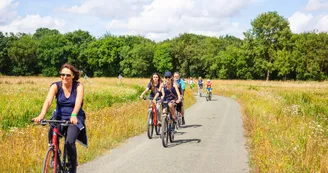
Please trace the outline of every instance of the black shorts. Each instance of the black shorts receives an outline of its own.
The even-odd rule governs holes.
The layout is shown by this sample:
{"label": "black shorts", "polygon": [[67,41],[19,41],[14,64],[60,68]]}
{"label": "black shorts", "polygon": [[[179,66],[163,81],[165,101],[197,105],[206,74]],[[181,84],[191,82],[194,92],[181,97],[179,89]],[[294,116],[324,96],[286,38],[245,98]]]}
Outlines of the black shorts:
{"label": "black shorts", "polygon": [[183,102],[181,102],[177,104],[177,111],[181,113],[181,109],[183,105]]}

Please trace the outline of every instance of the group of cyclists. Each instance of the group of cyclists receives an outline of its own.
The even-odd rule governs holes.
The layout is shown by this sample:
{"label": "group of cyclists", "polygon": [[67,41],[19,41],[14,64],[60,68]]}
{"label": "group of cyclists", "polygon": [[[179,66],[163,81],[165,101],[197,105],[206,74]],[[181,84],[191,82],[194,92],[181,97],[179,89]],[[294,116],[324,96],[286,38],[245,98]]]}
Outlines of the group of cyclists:
{"label": "group of cyclists", "polygon": [[[61,80],[57,82],[52,83],[45,101],[44,102],[41,112],[37,117],[33,118],[34,123],[43,120],[52,103],[55,96],[56,98],[56,108],[51,119],[60,120],[67,120],[72,124],[65,129],[66,134],[65,143],[67,146],[68,157],[71,163],[71,166],[69,172],[74,173],[76,172],[77,159],[76,140],[78,140],[87,147],[87,140],[85,124],[85,114],[82,108],[84,95],[84,86],[79,81],[80,73],[73,65],[66,63],[60,69],[60,74]],[[153,103],[156,103],[156,108],[160,111],[160,105],[162,100],[168,101],[168,106],[174,121],[177,119],[174,108],[174,104],[176,104],[180,111],[182,118],[182,125],[186,124],[185,123],[183,99],[185,88],[185,82],[180,77],[180,73],[175,71],[173,75],[169,70],[164,75],[164,79],[157,73],[153,74],[146,88],[140,96],[140,98],[143,98],[146,92],[150,90],[150,98]],[[53,133],[53,127],[51,127],[48,134],[49,143],[50,145]],[[199,77],[198,84],[199,91],[203,86],[202,79]],[[209,80],[206,85],[211,91],[211,84]],[[157,118],[159,124],[161,123],[160,118],[161,118],[159,113]]]}
{"label": "group of cyclists", "polygon": [[[197,81],[198,90],[197,95],[200,96],[201,96],[201,95],[203,88],[203,81],[201,77],[199,77]],[[211,79],[207,79],[206,86],[206,90],[210,93],[208,94],[212,94],[212,84],[210,80]],[[191,76],[188,82],[191,90],[193,90],[193,88],[195,85],[195,83],[192,77]]]}
{"label": "group of cyclists", "polygon": [[[152,75],[150,80],[145,89],[140,96],[140,98],[144,98],[144,96],[149,90],[150,92],[149,99],[156,104],[157,111],[160,112],[160,106],[163,101],[167,101],[169,106],[170,111],[174,121],[178,118],[176,117],[174,108],[174,104],[177,103],[177,110],[181,110],[182,120],[182,125],[185,125],[184,107],[183,102],[184,94],[186,87],[185,82],[180,76],[180,72],[174,72],[173,77],[171,72],[167,71],[164,75],[164,79],[163,80],[157,72]],[[197,82],[198,86],[198,95],[200,95],[203,88],[203,81],[200,76]],[[212,95],[212,84],[209,78],[206,83],[206,90]],[[188,82],[192,90],[195,84],[191,76]],[[157,114],[158,125],[161,124],[160,118],[160,114]]]}
{"label": "group of cyclists", "polygon": [[[164,75],[164,79],[163,81],[158,73],[154,73],[151,78],[149,83],[144,91],[140,96],[140,98],[143,98],[145,93],[150,90],[151,91],[149,96],[151,101],[155,103],[157,106],[157,111],[160,112],[160,106],[163,100],[168,102],[169,109],[173,118],[174,122],[177,119],[174,108],[174,104],[177,104],[178,110],[182,111],[180,112],[182,116],[182,125],[186,124],[185,123],[184,113],[183,98],[184,93],[185,89],[185,83],[180,77],[180,73],[176,72],[172,75],[171,71],[167,71]],[[161,124],[160,117],[159,113],[157,116],[158,124]]]}

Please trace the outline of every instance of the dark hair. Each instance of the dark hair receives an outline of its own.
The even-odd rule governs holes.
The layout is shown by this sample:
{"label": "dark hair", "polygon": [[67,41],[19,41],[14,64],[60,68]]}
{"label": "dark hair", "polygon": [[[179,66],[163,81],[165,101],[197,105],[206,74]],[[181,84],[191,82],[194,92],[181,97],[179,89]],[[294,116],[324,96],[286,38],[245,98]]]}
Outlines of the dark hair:
{"label": "dark hair", "polygon": [[154,75],[157,75],[158,77],[158,85],[160,85],[162,81],[161,77],[160,76],[156,71],[155,73],[153,73],[150,80],[151,85],[151,89],[154,93],[155,91],[155,86],[153,78]]}
{"label": "dark hair", "polygon": [[62,65],[60,69],[60,72],[63,68],[67,68],[71,70],[72,71],[74,76],[73,80],[78,81],[80,77],[80,71],[78,70],[72,65],[68,63],[66,63]]}

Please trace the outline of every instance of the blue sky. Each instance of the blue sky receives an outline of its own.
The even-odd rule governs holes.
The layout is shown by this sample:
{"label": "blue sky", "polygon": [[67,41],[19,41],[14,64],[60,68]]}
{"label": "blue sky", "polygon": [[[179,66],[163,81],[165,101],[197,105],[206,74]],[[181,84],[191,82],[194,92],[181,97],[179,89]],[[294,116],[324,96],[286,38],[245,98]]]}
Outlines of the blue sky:
{"label": "blue sky", "polygon": [[296,33],[311,31],[316,29],[322,32],[328,32],[328,0],[291,0],[287,1],[279,0],[119,0],[58,0],[54,1],[36,0],[0,0],[0,31],[5,32],[17,32],[34,33],[37,28],[41,27],[45,27],[58,30],[62,33],[71,32],[78,29],[88,31],[95,36],[100,36],[104,34],[108,31],[116,35],[126,34],[141,35],[156,41],[160,41],[168,38],[172,38],[186,32],[214,36],[218,36],[227,34],[242,38],[245,31],[251,28],[250,22],[254,19],[261,13],[272,11],[277,11],[280,15],[289,20],[292,31]]}

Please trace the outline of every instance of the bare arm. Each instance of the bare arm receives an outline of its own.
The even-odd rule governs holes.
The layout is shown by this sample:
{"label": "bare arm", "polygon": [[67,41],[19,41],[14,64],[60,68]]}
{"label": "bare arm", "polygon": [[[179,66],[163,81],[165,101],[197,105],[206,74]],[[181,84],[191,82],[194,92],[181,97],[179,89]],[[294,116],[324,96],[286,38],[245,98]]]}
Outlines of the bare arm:
{"label": "bare arm", "polygon": [[163,86],[165,85],[161,84],[159,88],[159,92],[155,93],[155,98],[154,96],[153,100],[156,100],[159,95],[159,93],[160,92],[162,92],[162,98],[164,98],[164,93],[165,95],[164,91],[164,87]]}
{"label": "bare arm", "polygon": [[180,102],[181,98],[181,97],[177,84],[173,83],[175,84],[173,85],[178,96],[178,101],[176,102]]}
{"label": "bare arm", "polygon": [[78,122],[77,116],[76,116],[81,108],[83,100],[84,94],[84,86],[82,84],[78,84],[80,85],[77,88],[77,94],[74,107],[73,112],[72,112],[70,120],[72,124],[77,124]]}
{"label": "bare arm", "polygon": [[83,84],[80,83],[78,87],[77,88],[77,95],[74,108],[72,114],[77,114],[79,111],[82,105],[82,103],[84,96],[84,88]]}
{"label": "bare arm", "polygon": [[149,92],[149,88],[147,86],[146,88],[140,96],[140,98],[143,98],[144,95],[148,90]]}
{"label": "bare arm", "polygon": [[50,88],[47,96],[45,101],[44,102],[41,112],[38,117],[33,118],[33,119],[35,122],[39,122],[40,120],[44,119],[45,116],[52,103],[53,99],[55,96],[57,92],[58,91],[57,86],[56,84],[52,84]]}

